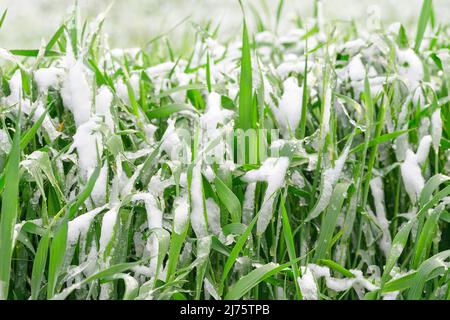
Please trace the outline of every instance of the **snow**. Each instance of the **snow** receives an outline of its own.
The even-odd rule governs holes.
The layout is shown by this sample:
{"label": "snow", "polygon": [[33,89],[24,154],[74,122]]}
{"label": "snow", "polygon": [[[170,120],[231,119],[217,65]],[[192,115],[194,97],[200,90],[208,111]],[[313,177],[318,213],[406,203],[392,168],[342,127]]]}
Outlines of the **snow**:
{"label": "snow", "polygon": [[204,259],[208,258],[210,252],[212,240],[213,239],[209,236],[205,236],[197,239],[197,259]]}
{"label": "snow", "polygon": [[262,234],[266,229],[273,215],[273,206],[275,198],[275,193],[283,186],[287,169],[289,165],[289,159],[286,157],[282,157],[278,158],[270,158],[266,159],[260,168],[247,172],[243,178],[244,181],[248,182],[267,181],[267,187],[257,224],[257,234]]}
{"label": "snow", "polygon": [[306,269],[306,273],[305,271],[302,276],[297,279],[302,295],[305,300],[318,300],[318,292],[317,285],[315,281],[314,277],[310,269]]}
{"label": "snow", "polygon": [[206,130],[206,134],[213,134],[217,128],[218,124],[225,124],[226,120],[230,118],[233,114],[231,110],[222,109],[221,104],[221,97],[217,92],[212,92],[208,95],[207,104],[207,108],[205,113],[201,117],[202,127]]}
{"label": "snow", "polygon": [[[9,96],[0,100],[8,106],[14,106],[13,112],[17,112],[20,108],[22,112],[26,115],[32,114],[32,119],[35,123],[40,118],[45,111],[44,105],[42,101],[38,100],[32,105],[29,99],[22,99],[22,76],[20,70],[16,70],[9,82],[10,92]],[[46,131],[50,140],[53,141],[62,134],[56,130],[54,125],[49,115],[47,114],[42,122],[42,126]]]}
{"label": "snow", "polygon": [[0,130],[0,149],[3,153],[8,154],[9,154],[11,147],[11,143],[10,138],[7,132],[2,127]]}
{"label": "snow", "polygon": [[281,63],[277,68],[277,73],[282,79],[286,79],[290,73],[301,74],[305,73],[304,72],[305,66],[305,61],[288,61]]}
{"label": "snow", "polygon": [[[125,83],[122,78],[119,78],[115,84],[116,93],[119,98],[127,105],[131,104],[128,92],[128,89]],[[135,99],[139,99],[139,82],[140,80],[138,75],[133,73],[130,77],[129,81],[135,97]]]}
{"label": "snow", "polygon": [[283,85],[284,91],[280,101],[278,107],[272,105],[271,109],[278,123],[284,134],[288,134],[290,132],[294,133],[298,126],[300,121],[302,105],[302,88],[298,86],[297,78],[290,77],[284,81]]}
{"label": "snow", "polygon": [[110,242],[113,236],[114,230],[115,224],[116,226],[119,211],[120,207],[119,206],[115,206],[109,210],[104,214],[101,225],[101,231],[99,243],[100,247],[99,252],[99,254],[104,254],[105,251],[107,246]]}
{"label": "snow", "polygon": [[420,142],[418,148],[416,152],[416,158],[418,163],[421,164],[422,164],[427,160],[430,148],[432,141],[432,137],[428,135],[424,137],[423,137]]}
{"label": "snow", "polygon": [[208,198],[206,201],[206,212],[207,214],[209,231],[213,234],[217,236],[222,242],[226,239],[222,231],[220,220],[220,208],[217,204],[212,198]]}
{"label": "snow", "polygon": [[335,162],[334,167],[326,169],[323,173],[321,178],[322,184],[321,193],[316,205],[311,212],[309,216],[308,220],[312,219],[318,216],[328,205],[331,198],[332,193],[333,189],[339,178],[343,169],[350,150],[350,146],[347,146],[344,150],[340,156]]}
{"label": "snow", "polygon": [[161,140],[161,144],[160,148],[168,155],[171,160],[177,160],[179,157],[179,152],[182,145],[180,138],[177,133],[175,126],[175,119],[167,119],[167,128]]}
{"label": "snow", "polygon": [[303,296],[305,300],[318,300],[318,289],[316,281],[321,278],[325,278],[325,283],[328,288],[337,292],[345,291],[353,287],[360,297],[362,299],[364,290],[372,291],[378,289],[378,287],[364,277],[361,271],[356,269],[351,269],[350,272],[356,277],[352,278],[336,278],[331,276],[330,269],[326,266],[322,266],[310,263],[306,266],[301,266],[302,276],[297,279]]}
{"label": "snow", "polygon": [[389,222],[386,217],[384,190],[383,189],[383,183],[381,177],[375,177],[370,182],[370,186],[373,197],[376,210],[376,215],[378,223],[382,230],[383,235],[379,242],[380,248],[386,257],[388,257],[391,247],[391,238],[389,228]]}
{"label": "snow", "polygon": [[[9,82],[8,82],[10,90],[10,94],[8,97],[4,98],[5,102],[8,106],[12,106],[17,104],[21,102],[22,94],[22,77],[21,73],[19,69],[17,69],[14,73]],[[29,105],[29,100],[27,104]]]}
{"label": "snow", "polygon": [[96,122],[97,118],[92,118],[86,122],[82,123],[77,129],[76,133],[73,137],[73,142],[71,148],[69,149],[69,153],[75,148],[77,149],[78,159],[78,163],[81,173],[82,178],[86,181],[97,165],[97,151],[101,157],[102,151],[101,134],[95,130],[98,128],[98,124]]}
{"label": "snow", "polygon": [[354,280],[352,279],[342,278],[344,279],[329,277],[331,278],[326,278],[326,285],[328,288],[333,290],[339,292],[345,291],[352,287]]}
{"label": "snow", "polygon": [[431,119],[431,123],[432,125],[431,127],[432,141],[435,152],[437,153],[439,149],[440,143],[442,136],[442,126],[441,109],[439,108],[433,112]]}
{"label": "snow", "polygon": [[147,75],[151,78],[160,77],[160,76],[164,76],[175,67],[175,63],[173,62],[164,62],[166,63],[159,64],[152,67],[147,68],[146,71]]}
{"label": "snow", "polygon": [[[50,140],[53,141],[61,135],[61,132],[58,132],[55,127],[49,115],[47,114],[46,114],[42,123],[42,126],[46,131]],[[45,111],[44,105],[42,101],[38,101],[35,105],[35,107],[34,111],[29,111],[34,113],[32,117],[34,122],[38,121],[39,119],[46,110]]]}
{"label": "snow", "polygon": [[361,60],[361,55],[356,55],[356,56],[352,58],[352,59],[348,65],[348,75],[351,81],[360,81],[364,80],[365,76],[365,68]]}
{"label": "snow", "polygon": [[174,203],[174,219],[173,224],[174,228],[174,232],[178,234],[182,234],[185,230],[188,222],[189,216],[189,207],[188,198],[187,194],[184,194],[178,197],[177,197]]}
{"label": "snow", "polygon": [[92,191],[90,195],[95,205],[97,206],[105,204],[106,200],[107,178],[108,180],[108,167],[106,163],[105,163],[101,169],[99,175]]}
{"label": "snow", "polygon": [[169,82],[168,77],[169,72],[175,67],[175,63],[173,62],[166,62],[147,68],[145,71],[147,75],[152,81],[154,85],[155,89],[155,93],[158,94],[163,90],[166,89]]}
{"label": "snow", "polygon": [[292,183],[296,186],[300,188],[304,188],[305,186],[305,180],[303,176],[297,171],[294,171],[291,176]]}
{"label": "snow", "polygon": [[204,280],[204,287],[207,292],[216,300],[220,300],[220,297],[217,291],[214,287],[212,283],[205,277]]}
{"label": "snow", "polygon": [[113,96],[110,90],[110,89],[105,86],[102,86],[98,91],[95,102],[95,110],[96,115],[103,117],[104,117],[104,121],[107,126],[109,127],[111,131],[114,131],[114,123],[110,109],[113,98]]}
{"label": "snow", "polygon": [[162,197],[164,193],[165,189],[166,189],[171,186],[174,185],[174,180],[173,176],[170,177],[166,179],[162,179],[161,174],[161,170],[159,170],[156,174],[151,177],[148,187],[148,190],[154,195],[160,197]]}
{"label": "snow", "polygon": [[323,145],[326,137],[329,131],[331,110],[332,96],[332,90],[331,86],[327,86],[325,93],[324,100],[324,107],[321,125],[320,140],[320,145]]}
{"label": "snow", "polygon": [[365,289],[369,291],[373,291],[378,289],[378,287],[368,280],[364,278],[362,273],[360,270],[353,269],[349,270],[356,276],[353,278],[334,278],[332,277],[326,278],[326,284],[328,288],[338,292],[346,291],[352,287],[357,291],[358,295],[362,298],[362,290]]}
{"label": "snow", "polygon": [[162,228],[163,217],[163,213],[159,207],[156,200],[154,195],[150,193],[137,193],[132,196],[131,201],[142,201],[144,202],[147,213],[148,227],[150,230],[156,228]]}
{"label": "snow", "polygon": [[248,183],[245,193],[243,207],[243,215],[242,219],[244,224],[247,225],[251,222],[252,219],[254,214],[255,202],[255,196],[256,182]]}
{"label": "snow", "polygon": [[202,178],[201,171],[201,165],[197,164],[192,170],[191,193],[190,192],[191,200],[191,225],[198,239],[207,235],[207,231],[205,217],[204,213],[203,196]]}
{"label": "snow", "polygon": [[321,266],[316,264],[309,263],[307,266],[308,269],[313,273],[316,278],[329,277],[330,277],[330,272],[329,268],[325,266]]}
{"label": "snow", "polygon": [[422,174],[420,165],[424,163],[428,156],[428,155],[432,140],[431,136],[427,135],[428,136],[423,137],[419,144],[419,146],[416,153],[409,149],[408,149],[406,153],[406,157],[404,161],[401,165],[401,172],[405,188],[412,202],[416,202],[424,186],[425,182],[424,178]]}
{"label": "snow", "polygon": [[17,60],[15,56],[8,50],[3,48],[0,48],[0,58],[11,62],[16,62]]}
{"label": "snow", "polygon": [[39,92],[45,94],[49,88],[57,88],[64,73],[63,69],[55,67],[49,67],[47,68],[43,68],[39,69],[34,72],[34,78],[38,87]]}
{"label": "snow", "polygon": [[[84,242],[87,233],[91,225],[94,218],[101,212],[105,209],[105,205],[101,207],[97,208],[83,214],[68,222],[68,230],[67,237],[68,245],[71,246],[75,245],[79,238],[81,242]],[[83,247],[85,246],[80,246]]]}
{"label": "snow", "polygon": [[84,66],[81,61],[77,61],[73,66],[71,66],[63,81],[63,85],[61,89],[61,95],[65,107],[69,109],[72,113],[77,127],[79,127],[83,124],[89,121],[91,112],[91,89],[87,81],[84,70]]}
{"label": "snow", "polygon": [[397,49],[398,71],[399,75],[405,80],[407,84],[410,88],[412,90],[418,87],[423,79],[424,75],[424,71],[422,62],[415,52],[409,48],[407,49]]}

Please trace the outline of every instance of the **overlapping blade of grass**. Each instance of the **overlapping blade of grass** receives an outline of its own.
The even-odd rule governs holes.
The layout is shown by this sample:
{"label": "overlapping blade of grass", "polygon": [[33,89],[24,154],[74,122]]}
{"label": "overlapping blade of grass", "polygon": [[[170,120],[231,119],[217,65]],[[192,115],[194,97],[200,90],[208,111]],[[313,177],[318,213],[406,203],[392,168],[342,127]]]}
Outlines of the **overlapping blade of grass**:
{"label": "overlapping blade of grass", "polygon": [[275,31],[277,31],[279,26],[280,20],[282,16],[282,12],[284,7],[285,1],[283,0],[279,0],[278,7],[277,5],[276,18]]}
{"label": "overlapping blade of grass", "polygon": [[148,118],[150,119],[165,118],[170,116],[171,115],[181,111],[187,111],[196,112],[196,109],[192,108],[192,106],[185,104],[169,104],[152,110],[147,113]]}
{"label": "overlapping blade of grass", "polygon": [[226,261],[223,268],[219,289],[219,295],[222,295],[226,280],[230,271],[237,259],[241,251],[248,239],[260,215],[261,211],[259,211],[253,218],[247,227],[244,232],[238,239]]}
{"label": "overlapping blade of grass", "polygon": [[215,176],[214,183],[216,187],[218,196],[221,201],[225,206],[231,215],[232,223],[241,223],[241,205],[238,198],[236,196],[219,177]]}
{"label": "overlapping blade of grass", "polygon": [[8,10],[6,9],[5,9],[0,19],[0,30],[3,25],[4,21],[5,21]]}
{"label": "overlapping blade of grass", "polygon": [[68,221],[63,221],[61,225],[57,229],[54,234],[50,247],[49,263],[48,272],[47,295],[47,299],[51,299],[55,294],[55,289],[58,284],[58,280],[64,260],[66,252],[68,225]]}
{"label": "overlapping blade of grass", "polygon": [[156,275],[154,281],[156,286],[156,282],[159,274],[163,265],[163,260],[169,249],[170,241],[170,236],[169,232],[162,228],[158,228],[153,230],[152,233],[156,235],[158,243],[158,253],[157,260]]}
{"label": "overlapping blade of grass", "polygon": [[422,6],[418,23],[415,41],[414,48],[415,51],[418,52],[424,36],[426,29],[428,23],[431,16],[432,8],[432,0],[423,0],[423,2]]}
{"label": "overlapping blade of grass", "polygon": [[338,272],[344,276],[348,278],[354,278],[355,276],[353,273],[338,263],[332,260],[328,259],[321,259],[316,262],[320,265],[321,265],[329,267],[329,268]]}
{"label": "overlapping blade of grass", "polygon": [[[286,209],[284,203],[283,197],[280,197],[280,207],[282,216],[283,228],[283,233],[289,258],[292,263],[292,271],[296,280],[301,274],[297,264],[295,262],[297,258],[296,253],[294,239],[292,232],[291,225],[289,221],[289,217]],[[294,281],[298,299],[302,301],[302,293],[297,281]]]}
{"label": "overlapping blade of grass", "polygon": [[124,300],[133,300],[138,296],[139,290],[139,284],[137,280],[130,275],[125,273],[116,273],[112,275],[102,278],[102,281],[105,282],[117,280],[123,280],[125,288],[125,291],[122,298]]}
{"label": "overlapping blade of grass", "polygon": [[36,134],[38,130],[41,126],[46,116],[48,111],[46,110],[38,119],[33,125],[30,129],[23,133],[23,134],[20,141],[20,147],[22,150],[25,149],[28,144],[31,140]]}
{"label": "overlapping blade of grass", "polygon": [[36,254],[34,258],[33,265],[31,280],[31,295],[30,299],[35,301],[38,297],[41,289],[42,278],[43,279],[47,262],[47,260],[50,238],[50,233],[47,231],[41,239],[37,248]]}
{"label": "overlapping blade of grass", "polygon": [[422,229],[417,241],[414,254],[412,261],[412,265],[415,270],[424,259],[429,251],[432,244],[433,238],[435,237],[438,224],[441,213],[445,210],[445,206],[442,204],[433,209],[432,213],[428,216],[426,221]]}
{"label": "overlapping blade of grass", "polygon": [[449,181],[450,181],[450,177],[446,175],[441,174],[437,174],[429,179],[425,185],[420,195],[419,204],[422,208],[426,203],[431,200],[432,196],[433,193],[443,184]]}
{"label": "overlapping blade of grass", "polygon": [[446,250],[435,255],[423,262],[417,270],[417,274],[415,276],[410,289],[407,296],[409,300],[415,300],[420,299],[423,293],[423,289],[425,284],[429,279],[437,276],[444,273],[447,268],[444,262],[450,255],[450,250]]}
{"label": "overlapping blade of grass", "polygon": [[0,250],[1,254],[0,265],[0,300],[4,300],[8,298],[10,278],[11,274],[11,268],[13,248],[13,239],[14,227],[17,219],[19,198],[19,181],[20,177],[19,173],[20,151],[21,128],[20,127],[20,114],[17,122],[14,136],[11,148],[5,168],[5,179],[4,190],[2,194],[2,201],[0,223]]}
{"label": "overlapping blade of grass", "polygon": [[336,227],[337,220],[342,208],[344,202],[346,198],[347,192],[349,185],[348,183],[338,183],[334,189],[331,197],[330,204],[324,215],[322,217],[322,222],[319,235],[317,242],[318,244],[315,251],[314,260],[318,260],[326,258],[332,244],[332,239],[334,231]]}
{"label": "overlapping blade of grass", "polygon": [[[302,106],[300,122],[299,127],[299,138],[302,139],[305,137],[307,112],[308,92],[308,83],[307,78],[308,72],[307,74],[308,68],[308,55],[306,55],[305,59],[304,76],[303,83],[302,102]],[[308,50],[308,41],[306,38],[305,43],[305,50]]]}
{"label": "overlapping blade of grass", "polygon": [[150,259],[148,258],[141,261],[117,264],[99,271],[81,281],[70,286],[63,290],[59,293],[52,297],[52,300],[63,300],[67,298],[73,291],[79,288],[83,285],[99,279],[107,279],[117,274],[119,274],[132,268],[141,265]]}
{"label": "overlapping blade of grass", "polygon": [[296,260],[281,265],[271,262],[264,265],[252,271],[237,281],[230,289],[226,295],[224,299],[227,300],[236,300],[240,299],[249,291],[258,284],[268,278],[282,271],[287,268],[294,263],[295,263],[302,258],[297,258]]}
{"label": "overlapping blade of grass", "polygon": [[383,285],[389,277],[390,273],[404,250],[405,246],[406,246],[409,235],[413,226],[417,219],[413,219],[402,226],[398,232],[395,236],[392,242],[392,246],[387,259],[383,272],[381,280]]}
{"label": "overlapping blade of grass", "polygon": [[251,128],[255,128],[255,122],[253,106],[252,71],[251,53],[250,48],[250,44],[246,22],[244,17],[243,26],[242,47],[241,70],[240,74],[239,91],[239,122],[238,120],[239,127],[245,130]]}

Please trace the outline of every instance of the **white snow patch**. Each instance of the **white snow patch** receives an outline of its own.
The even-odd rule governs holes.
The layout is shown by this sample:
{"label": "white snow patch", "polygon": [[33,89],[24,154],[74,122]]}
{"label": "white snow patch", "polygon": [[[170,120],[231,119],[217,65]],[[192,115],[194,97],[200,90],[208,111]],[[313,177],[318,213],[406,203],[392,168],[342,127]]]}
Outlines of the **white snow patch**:
{"label": "white snow patch", "polygon": [[188,198],[187,194],[184,194],[179,197],[176,198],[174,204],[174,232],[178,234],[180,234],[185,231],[187,223],[188,223],[189,215],[189,207]]}
{"label": "white snow patch", "polygon": [[280,101],[278,107],[271,105],[271,109],[280,127],[283,131],[286,134],[290,132],[294,133],[299,124],[301,115],[302,105],[302,88],[298,86],[297,78],[290,77],[283,82],[284,91]]}
{"label": "white snow patch", "polygon": [[59,84],[64,73],[63,69],[55,67],[49,67],[47,68],[43,68],[39,69],[34,72],[34,78],[38,87],[38,91],[41,93],[46,93],[49,88],[56,88]]}
{"label": "white snow patch", "polygon": [[441,109],[439,108],[433,112],[431,119],[431,125],[432,123],[431,130],[433,146],[435,150],[435,152],[438,152],[442,135],[442,126]]}
{"label": "white snow patch", "polygon": [[289,159],[286,157],[282,157],[278,158],[270,158],[266,159],[260,168],[247,172],[243,178],[244,181],[248,182],[267,181],[267,189],[264,198],[257,224],[257,233],[262,234],[266,229],[273,215],[273,206],[275,198],[275,194],[284,184],[286,172],[289,166]]}
{"label": "white snow patch", "polygon": [[307,271],[302,274],[302,276],[297,279],[302,295],[305,300],[318,300],[318,292],[317,285],[315,281],[314,277],[310,269],[307,268],[306,270]]}
{"label": "white snow patch", "polygon": [[431,136],[427,135],[420,141],[418,149],[416,153],[408,149],[406,153],[406,157],[404,161],[401,165],[401,172],[406,191],[411,199],[411,201],[416,202],[424,186],[425,182],[424,178],[423,178],[420,165],[424,163],[428,156],[429,151],[432,140]]}
{"label": "white snow patch", "polygon": [[386,257],[388,257],[391,247],[391,238],[389,230],[389,222],[386,217],[385,203],[384,196],[383,183],[381,177],[375,177],[370,182],[370,186],[374,201],[376,211],[376,215],[378,223],[382,230],[383,235],[379,242],[380,249],[381,249]]}
{"label": "white snow patch", "polygon": [[191,221],[192,227],[198,239],[207,235],[206,221],[205,220],[203,198],[202,178],[201,171],[201,165],[197,164],[193,169],[192,173],[191,190]]}
{"label": "white snow patch", "polygon": [[65,106],[72,112],[77,127],[81,126],[84,123],[88,122],[90,118],[91,108],[91,89],[85,75],[84,68],[85,68],[81,61],[78,61],[71,67],[65,77],[61,91],[61,95]]}

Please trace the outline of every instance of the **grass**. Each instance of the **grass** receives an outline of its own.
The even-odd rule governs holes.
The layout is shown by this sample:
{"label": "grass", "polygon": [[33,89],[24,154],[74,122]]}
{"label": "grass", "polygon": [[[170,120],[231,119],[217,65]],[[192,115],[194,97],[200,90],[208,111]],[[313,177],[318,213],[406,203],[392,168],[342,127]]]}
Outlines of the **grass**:
{"label": "grass", "polygon": [[[157,36],[139,50],[112,50],[102,30],[104,14],[95,23],[83,22],[75,10],[41,48],[1,50],[0,55],[0,299],[299,299],[343,300],[348,299],[450,299],[449,273],[450,241],[450,172],[449,31],[449,24],[440,22],[432,1],[424,0],[415,26],[386,26],[367,35],[356,22],[328,21],[319,25],[320,9],[313,18],[298,15],[290,29],[282,30],[285,1],[279,1],[275,13],[250,7],[258,28],[254,33],[242,2],[243,34],[222,42],[217,21],[188,25],[197,40],[182,51],[174,50],[167,33]],[[0,27],[8,22],[6,9],[0,17]],[[90,113],[73,116],[88,104]],[[90,92],[80,91],[78,85],[85,82]],[[185,19],[169,31],[177,33]],[[264,153],[270,151],[273,158],[265,160]],[[244,162],[235,161],[238,154],[244,157]],[[68,72],[76,78],[72,84]]]}

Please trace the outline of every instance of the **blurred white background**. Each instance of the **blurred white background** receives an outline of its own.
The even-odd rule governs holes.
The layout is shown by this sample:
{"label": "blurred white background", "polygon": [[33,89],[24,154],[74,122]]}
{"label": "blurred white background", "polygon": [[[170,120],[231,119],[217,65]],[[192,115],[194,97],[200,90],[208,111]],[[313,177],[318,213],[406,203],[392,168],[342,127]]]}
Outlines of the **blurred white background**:
{"label": "blurred white background", "polygon": [[[155,36],[168,30],[189,15],[191,21],[200,23],[210,20],[221,23],[220,35],[226,38],[240,33],[242,18],[239,6],[238,0],[85,0],[79,0],[81,11],[83,18],[92,18],[106,9],[110,3],[114,2],[105,24],[105,29],[110,36],[110,43],[115,47],[128,47],[139,46]],[[0,31],[0,47],[10,48],[33,48],[39,45],[42,38],[48,40],[67,14],[69,8],[75,0],[0,0],[0,10],[8,9],[8,14],[4,25]],[[370,6],[378,6],[381,19],[387,22],[399,21],[407,25],[419,16],[422,0],[323,0],[324,17],[332,19],[340,19],[349,20],[353,18],[363,24],[370,14]],[[296,11],[303,17],[312,15],[313,0],[286,0],[285,10],[283,11],[282,24],[286,25]],[[433,0],[437,20],[448,22],[450,18],[450,0]],[[251,7],[261,8],[263,0],[244,0],[249,12]],[[183,36],[183,31],[192,27],[186,22],[174,33],[180,40]],[[279,0],[265,0],[270,11],[274,14]]]}

